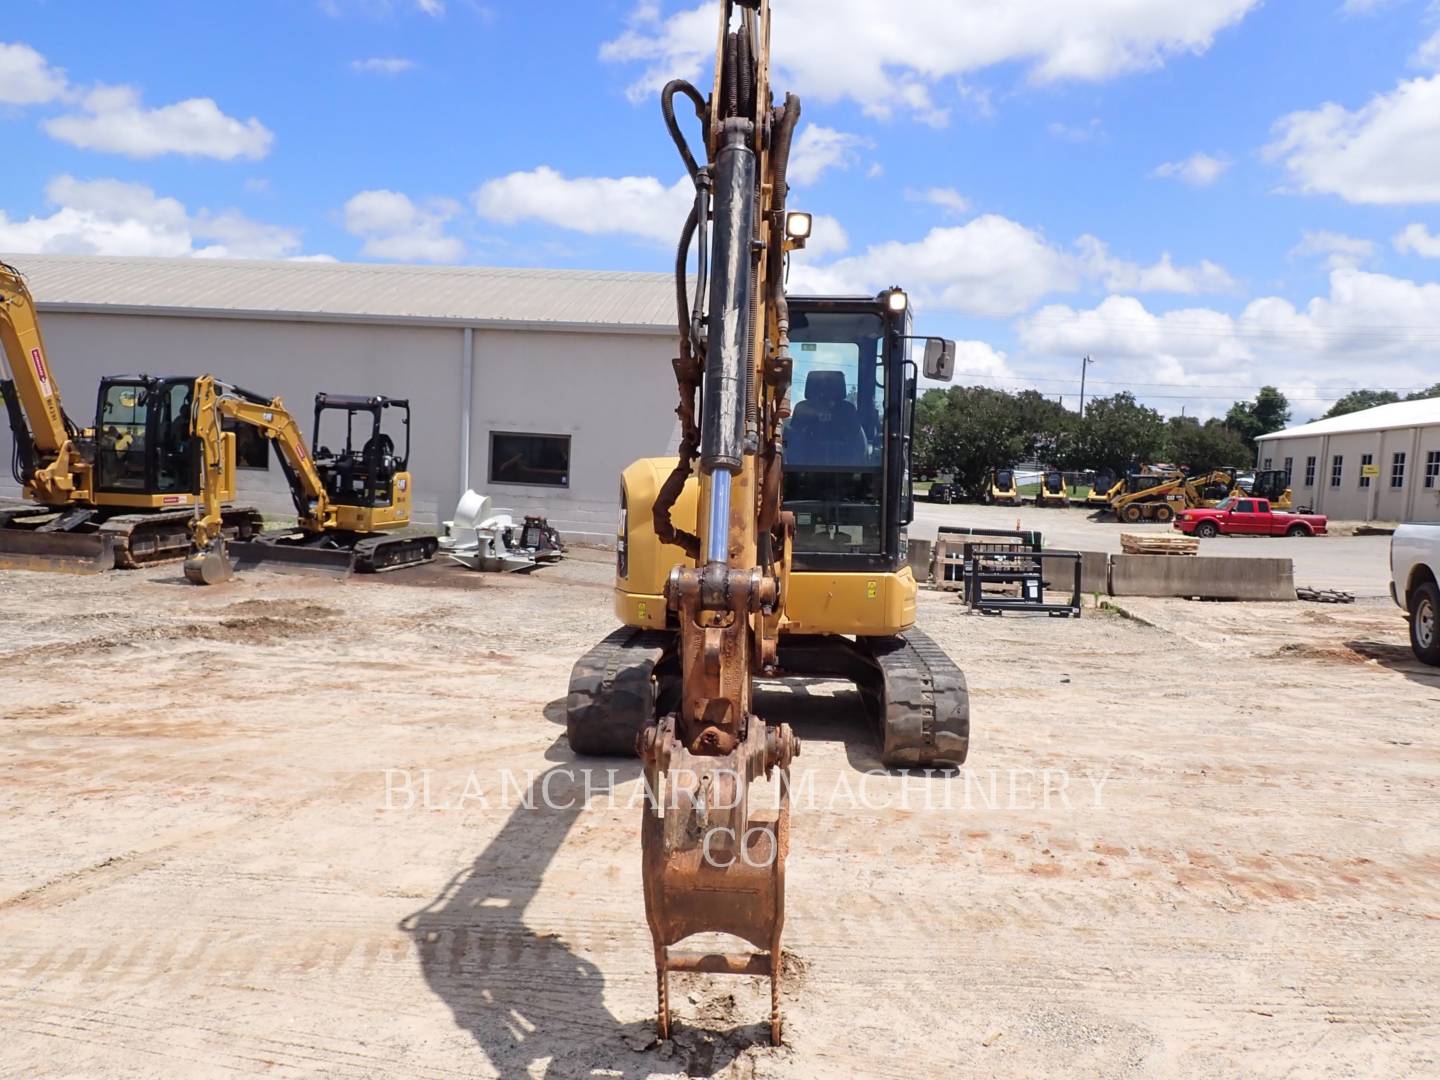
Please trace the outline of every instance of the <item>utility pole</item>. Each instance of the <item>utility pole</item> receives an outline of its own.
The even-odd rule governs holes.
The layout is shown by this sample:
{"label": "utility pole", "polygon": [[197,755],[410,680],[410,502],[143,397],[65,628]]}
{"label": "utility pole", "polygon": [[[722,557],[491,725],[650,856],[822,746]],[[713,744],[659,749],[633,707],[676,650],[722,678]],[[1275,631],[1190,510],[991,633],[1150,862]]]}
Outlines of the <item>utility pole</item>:
{"label": "utility pole", "polygon": [[1079,414],[1081,419],[1084,420],[1086,374],[1089,366],[1094,362],[1091,357],[1087,355],[1082,359],[1082,374],[1080,388],[1080,399]]}

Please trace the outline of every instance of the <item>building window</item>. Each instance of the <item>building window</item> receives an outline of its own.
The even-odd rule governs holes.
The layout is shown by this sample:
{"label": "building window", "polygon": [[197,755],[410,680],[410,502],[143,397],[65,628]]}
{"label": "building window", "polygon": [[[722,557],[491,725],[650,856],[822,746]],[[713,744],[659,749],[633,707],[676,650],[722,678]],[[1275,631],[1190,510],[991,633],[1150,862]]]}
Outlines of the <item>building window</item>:
{"label": "building window", "polygon": [[497,432],[491,431],[489,481],[493,483],[569,487],[570,435],[544,435]]}
{"label": "building window", "polygon": [[1333,489],[1342,486],[1343,474],[1343,455],[1337,455],[1332,458],[1332,467],[1330,485]]}
{"label": "building window", "polygon": [[1370,476],[1366,475],[1366,469],[1374,464],[1374,459],[1373,454],[1366,453],[1362,455],[1361,464],[1361,473],[1359,485],[1361,489],[1368,489],[1371,485],[1371,480]]}
{"label": "building window", "polygon": [[1272,471],[1273,458],[1268,457],[1264,459],[1263,466],[1263,471]]}
{"label": "building window", "polygon": [[1284,460],[1284,469],[1285,482],[1288,487],[1292,483],[1293,473],[1293,457],[1286,457]]}
{"label": "building window", "polygon": [[1425,489],[1434,489],[1440,482],[1440,451],[1432,451],[1427,454],[1427,458],[1424,485]]}
{"label": "building window", "polygon": [[1314,456],[1309,456],[1306,461],[1304,481],[1304,486],[1308,488],[1314,488],[1317,468],[1317,458]]}
{"label": "building window", "polygon": [[1390,483],[1391,489],[1399,489],[1404,487],[1406,463],[1406,452],[1396,452],[1393,456]]}

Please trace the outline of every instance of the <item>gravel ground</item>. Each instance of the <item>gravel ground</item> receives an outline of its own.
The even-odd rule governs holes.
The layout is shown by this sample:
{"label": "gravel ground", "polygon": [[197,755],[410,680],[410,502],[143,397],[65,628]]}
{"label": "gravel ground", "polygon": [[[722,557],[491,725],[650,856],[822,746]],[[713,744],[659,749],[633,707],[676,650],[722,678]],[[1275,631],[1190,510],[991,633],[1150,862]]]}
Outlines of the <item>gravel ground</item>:
{"label": "gravel ground", "polygon": [[1381,600],[1342,607],[1138,601],[1076,621],[968,615],[949,595],[922,593],[921,624],[967,668],[974,698],[974,742],[968,770],[952,777],[882,775],[853,692],[828,684],[771,688],[760,707],[803,737],[802,779],[816,794],[797,809],[788,881],[786,1047],[764,1045],[767,992],[750,979],[677,978],[677,1037],[654,1044],[652,962],[640,891],[635,765],[603,763],[589,790],[563,736],[563,700],[570,664],[611,627],[607,557],[585,554],[530,578],[478,576],[447,566],[352,582],[257,573],[209,591],[183,585],[176,567],[90,578],[0,572],[0,813],[7,825],[0,863],[0,1076],[723,1077],[1415,1077],[1440,1075],[1440,822],[1437,817],[1439,675],[1410,659],[1397,611]]}

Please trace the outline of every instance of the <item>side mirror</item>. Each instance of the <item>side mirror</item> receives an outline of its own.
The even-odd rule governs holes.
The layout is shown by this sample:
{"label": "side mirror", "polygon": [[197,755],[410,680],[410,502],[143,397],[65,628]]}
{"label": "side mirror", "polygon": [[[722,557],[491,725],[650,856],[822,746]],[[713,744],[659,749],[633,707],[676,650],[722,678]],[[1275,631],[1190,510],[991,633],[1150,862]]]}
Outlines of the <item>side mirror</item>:
{"label": "side mirror", "polygon": [[927,338],[923,364],[923,372],[926,378],[936,381],[949,382],[953,379],[955,366],[956,346],[955,341],[939,338]]}

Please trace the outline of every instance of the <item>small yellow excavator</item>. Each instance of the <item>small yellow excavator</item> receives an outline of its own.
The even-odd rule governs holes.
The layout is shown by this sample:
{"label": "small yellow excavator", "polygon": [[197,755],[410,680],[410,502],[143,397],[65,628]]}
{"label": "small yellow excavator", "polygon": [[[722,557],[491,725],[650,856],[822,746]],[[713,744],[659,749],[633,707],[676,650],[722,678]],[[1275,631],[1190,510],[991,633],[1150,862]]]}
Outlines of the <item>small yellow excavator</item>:
{"label": "small yellow excavator", "polygon": [[[879,735],[881,761],[892,767],[959,767],[969,751],[969,702],[964,675],[937,644],[914,627],[917,585],[907,560],[904,532],[913,515],[910,464],[919,377],[949,381],[954,370],[954,343],[927,339],[923,359],[912,358],[909,298],[896,287],[872,297],[793,298],[784,293],[787,257],[809,234],[810,216],[786,212],[788,163],[801,105],[793,95],[777,106],[770,91],[770,0],[722,0],[714,89],[708,100],[689,82],[673,81],[661,93],[664,118],[696,189],[676,260],[680,455],[635,462],[622,475],[614,608],[623,625],[576,663],[569,687],[566,734],[576,754],[640,754],[648,792],[641,830],[644,891],[658,977],[660,1035],[669,1037],[669,972],[769,977],[771,1038],[781,1042],[780,987],[789,822],[788,771],[801,746],[789,726],[757,716],[756,679],[817,676],[854,680]],[[675,117],[677,96],[692,104],[703,131],[704,164],[697,162]],[[728,933],[755,951],[676,948],[701,933]],[[779,780],[778,806],[760,810],[756,781]],[[687,271],[692,245],[699,255],[693,309]]]}
{"label": "small yellow excavator", "polygon": [[[403,399],[317,394],[315,401],[315,444],[307,451],[304,435],[280,398],[268,399],[206,376],[196,380],[191,430],[199,451],[201,496],[191,520],[191,552],[185,563],[185,576],[195,584],[211,585],[230,579],[234,569],[269,564],[318,569],[335,573],[389,571],[431,560],[439,547],[434,535],[398,536],[411,522],[412,478],[406,470],[409,454],[409,404]],[[298,518],[297,530],[263,534],[245,542],[227,543],[221,497],[225,473],[227,426],[252,428],[273,444],[290,487]],[[325,413],[342,412],[346,419],[344,448],[335,452],[317,442]],[[381,429],[383,417],[393,409],[401,415],[407,444],[400,454],[392,437]],[[356,418],[368,420],[368,438],[357,447]]]}
{"label": "small yellow excavator", "polygon": [[[0,509],[0,567],[94,572],[183,557],[188,549],[188,524],[199,495],[195,444],[191,437],[190,412],[198,381],[195,377],[134,375],[105,377],[99,387],[94,425],[82,429],[66,414],[44,342],[34,300],[19,270],[0,262],[0,386],[13,438],[11,471],[30,506]],[[218,444],[214,488],[218,532],[244,541],[260,531],[264,522],[258,510],[227,505],[235,496],[236,441],[232,433],[224,432]]]}
{"label": "small yellow excavator", "polygon": [[1064,508],[1070,505],[1068,490],[1063,473],[1057,469],[1048,469],[1043,472],[1040,487],[1035,496],[1035,506],[1040,507],[1049,507]]}
{"label": "small yellow excavator", "polygon": [[989,482],[989,490],[986,500],[988,504],[997,505],[1020,506],[1021,502],[1013,468],[999,468],[991,471]]}

